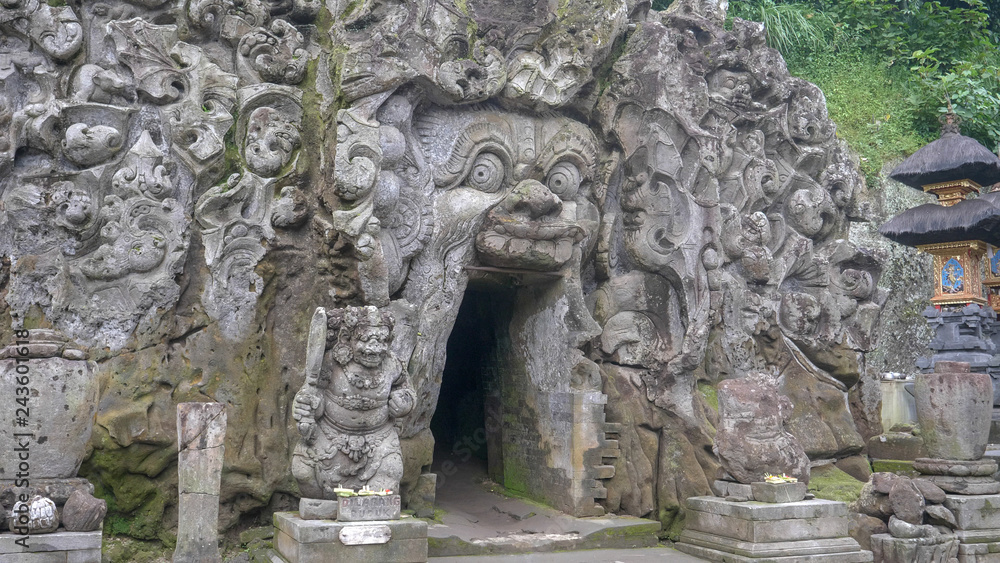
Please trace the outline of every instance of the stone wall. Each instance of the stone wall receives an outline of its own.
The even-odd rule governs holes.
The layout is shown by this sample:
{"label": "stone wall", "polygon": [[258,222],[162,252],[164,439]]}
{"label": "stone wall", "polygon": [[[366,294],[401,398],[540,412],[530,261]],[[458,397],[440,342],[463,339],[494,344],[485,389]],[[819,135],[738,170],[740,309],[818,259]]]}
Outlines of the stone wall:
{"label": "stone wall", "polygon": [[[363,304],[389,307],[397,318],[393,351],[407,363],[418,404],[400,426],[410,479],[431,461],[430,421],[437,407],[448,340],[472,273],[487,272],[520,291],[509,334],[532,400],[577,407],[535,410],[531,421],[540,454],[557,432],[573,427],[573,446],[543,460],[580,507],[603,495],[602,509],[658,518],[676,530],[684,497],[705,493],[719,466],[712,451],[714,384],[755,371],[773,371],[796,406],[790,427],[813,457],[840,458],[858,453],[871,411],[851,406],[883,301],[880,255],[846,240],[852,223],[866,219],[863,184],[815,86],[789,76],[779,53],[766,47],[762,25],[740,21],[724,29],[725,1],[679,0],[660,14],[639,0],[568,0],[556,6],[531,1],[147,0],[54,3],[14,0],[0,6],[0,122],[0,225],[0,338],[17,328],[53,328],[91,351],[101,394],[90,454],[80,470],[109,502],[111,530],[136,537],[169,539],[177,517],[174,406],[185,401],[221,401],[228,412],[220,517],[225,529],[297,493],[288,465],[296,434],[289,403],[302,382],[306,337],[313,308]],[[617,432],[619,456],[607,456],[611,431]]]}

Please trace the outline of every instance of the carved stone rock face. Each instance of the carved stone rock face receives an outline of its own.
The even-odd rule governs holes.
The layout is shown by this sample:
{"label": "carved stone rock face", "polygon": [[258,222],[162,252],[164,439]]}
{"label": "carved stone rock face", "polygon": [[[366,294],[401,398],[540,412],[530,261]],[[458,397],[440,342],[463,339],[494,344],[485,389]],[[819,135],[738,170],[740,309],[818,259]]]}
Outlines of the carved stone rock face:
{"label": "carved stone rock face", "polygon": [[[469,287],[512,295],[510,358],[535,401],[538,438],[530,454],[552,456],[537,468],[580,513],[608,511],[661,516],[668,527],[688,496],[705,493],[721,462],[711,451],[719,416],[710,401],[719,382],[774,368],[794,407],[787,428],[813,457],[838,458],[859,452],[863,442],[847,405],[847,394],[858,385],[882,302],[879,257],[849,242],[849,221],[865,220],[864,185],[827,115],[820,90],[788,75],[779,53],[766,47],[763,25],[738,20],[725,29],[723,0],[677,0],[663,13],[635,0],[499,1],[138,0],[52,4],[40,0],[0,2],[0,313],[3,327],[53,327],[95,351],[102,391],[89,470],[106,490],[133,490],[145,500],[134,533],[142,537],[171,515],[171,466],[128,462],[176,447],[169,420],[177,401],[224,399],[232,407],[227,462],[239,469],[223,476],[224,528],[286,486],[291,469],[308,495],[325,496],[336,484],[402,481],[402,492],[433,455],[430,421],[437,410],[448,341]],[[396,315],[391,337],[378,328],[340,336],[307,346],[303,335],[313,310],[366,306]],[[372,470],[366,460],[399,457],[382,424],[394,419],[409,466]],[[588,429],[571,442],[554,439],[568,418]],[[406,366],[414,394],[394,394],[390,383]],[[333,475],[314,470],[329,462],[339,467]]]}

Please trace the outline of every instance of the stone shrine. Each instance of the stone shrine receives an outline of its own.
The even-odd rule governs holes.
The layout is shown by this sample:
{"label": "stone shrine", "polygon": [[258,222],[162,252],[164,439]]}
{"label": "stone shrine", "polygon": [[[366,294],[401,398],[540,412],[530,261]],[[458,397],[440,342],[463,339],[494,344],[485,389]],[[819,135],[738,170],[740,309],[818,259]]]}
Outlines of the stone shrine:
{"label": "stone shrine", "polygon": [[[755,561],[863,563],[873,561],[873,556],[848,535],[849,508],[844,502],[805,498],[810,469],[809,462],[797,441],[785,428],[791,406],[789,399],[779,393],[776,379],[764,373],[755,373],[743,379],[728,380],[719,385],[720,423],[716,438],[716,447],[725,475],[713,485],[717,497],[688,497],[685,528],[676,546],[678,550],[712,561],[748,563]],[[791,479],[777,479],[791,482],[768,483],[771,472]]]}

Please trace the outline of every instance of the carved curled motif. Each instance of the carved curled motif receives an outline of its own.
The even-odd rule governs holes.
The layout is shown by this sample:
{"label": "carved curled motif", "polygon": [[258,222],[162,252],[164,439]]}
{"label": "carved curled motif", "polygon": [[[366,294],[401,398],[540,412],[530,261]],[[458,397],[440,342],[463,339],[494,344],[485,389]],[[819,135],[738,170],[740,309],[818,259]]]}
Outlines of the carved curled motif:
{"label": "carved curled motif", "polygon": [[257,28],[254,32],[244,35],[237,48],[241,66],[249,69],[249,74],[256,74],[257,80],[286,84],[298,84],[304,78],[309,58],[305,47],[305,40],[302,34],[291,25],[283,20],[274,20],[268,28]]}
{"label": "carved curled motif", "polygon": [[[188,7],[188,16],[195,26],[205,29],[211,29],[226,25],[226,19],[238,20],[242,24],[251,28],[265,26],[269,18],[268,10],[260,0],[192,0]],[[236,25],[236,22],[230,22],[229,25]]]}

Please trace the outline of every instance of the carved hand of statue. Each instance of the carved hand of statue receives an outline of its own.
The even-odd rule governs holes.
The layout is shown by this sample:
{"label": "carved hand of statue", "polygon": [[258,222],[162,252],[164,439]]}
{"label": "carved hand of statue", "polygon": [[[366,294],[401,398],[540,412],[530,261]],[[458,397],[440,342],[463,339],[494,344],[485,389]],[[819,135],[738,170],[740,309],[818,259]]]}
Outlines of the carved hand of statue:
{"label": "carved hand of statue", "polygon": [[298,423],[298,429],[304,440],[308,444],[313,443],[315,439],[316,423],[316,418],[320,413],[320,408],[322,405],[322,399],[314,389],[303,387],[296,395],[293,402],[293,417]]}
{"label": "carved hand of statue", "polygon": [[405,389],[398,389],[391,392],[388,403],[390,415],[395,418],[404,416],[412,410],[415,403],[415,392],[411,389],[407,388]]}

